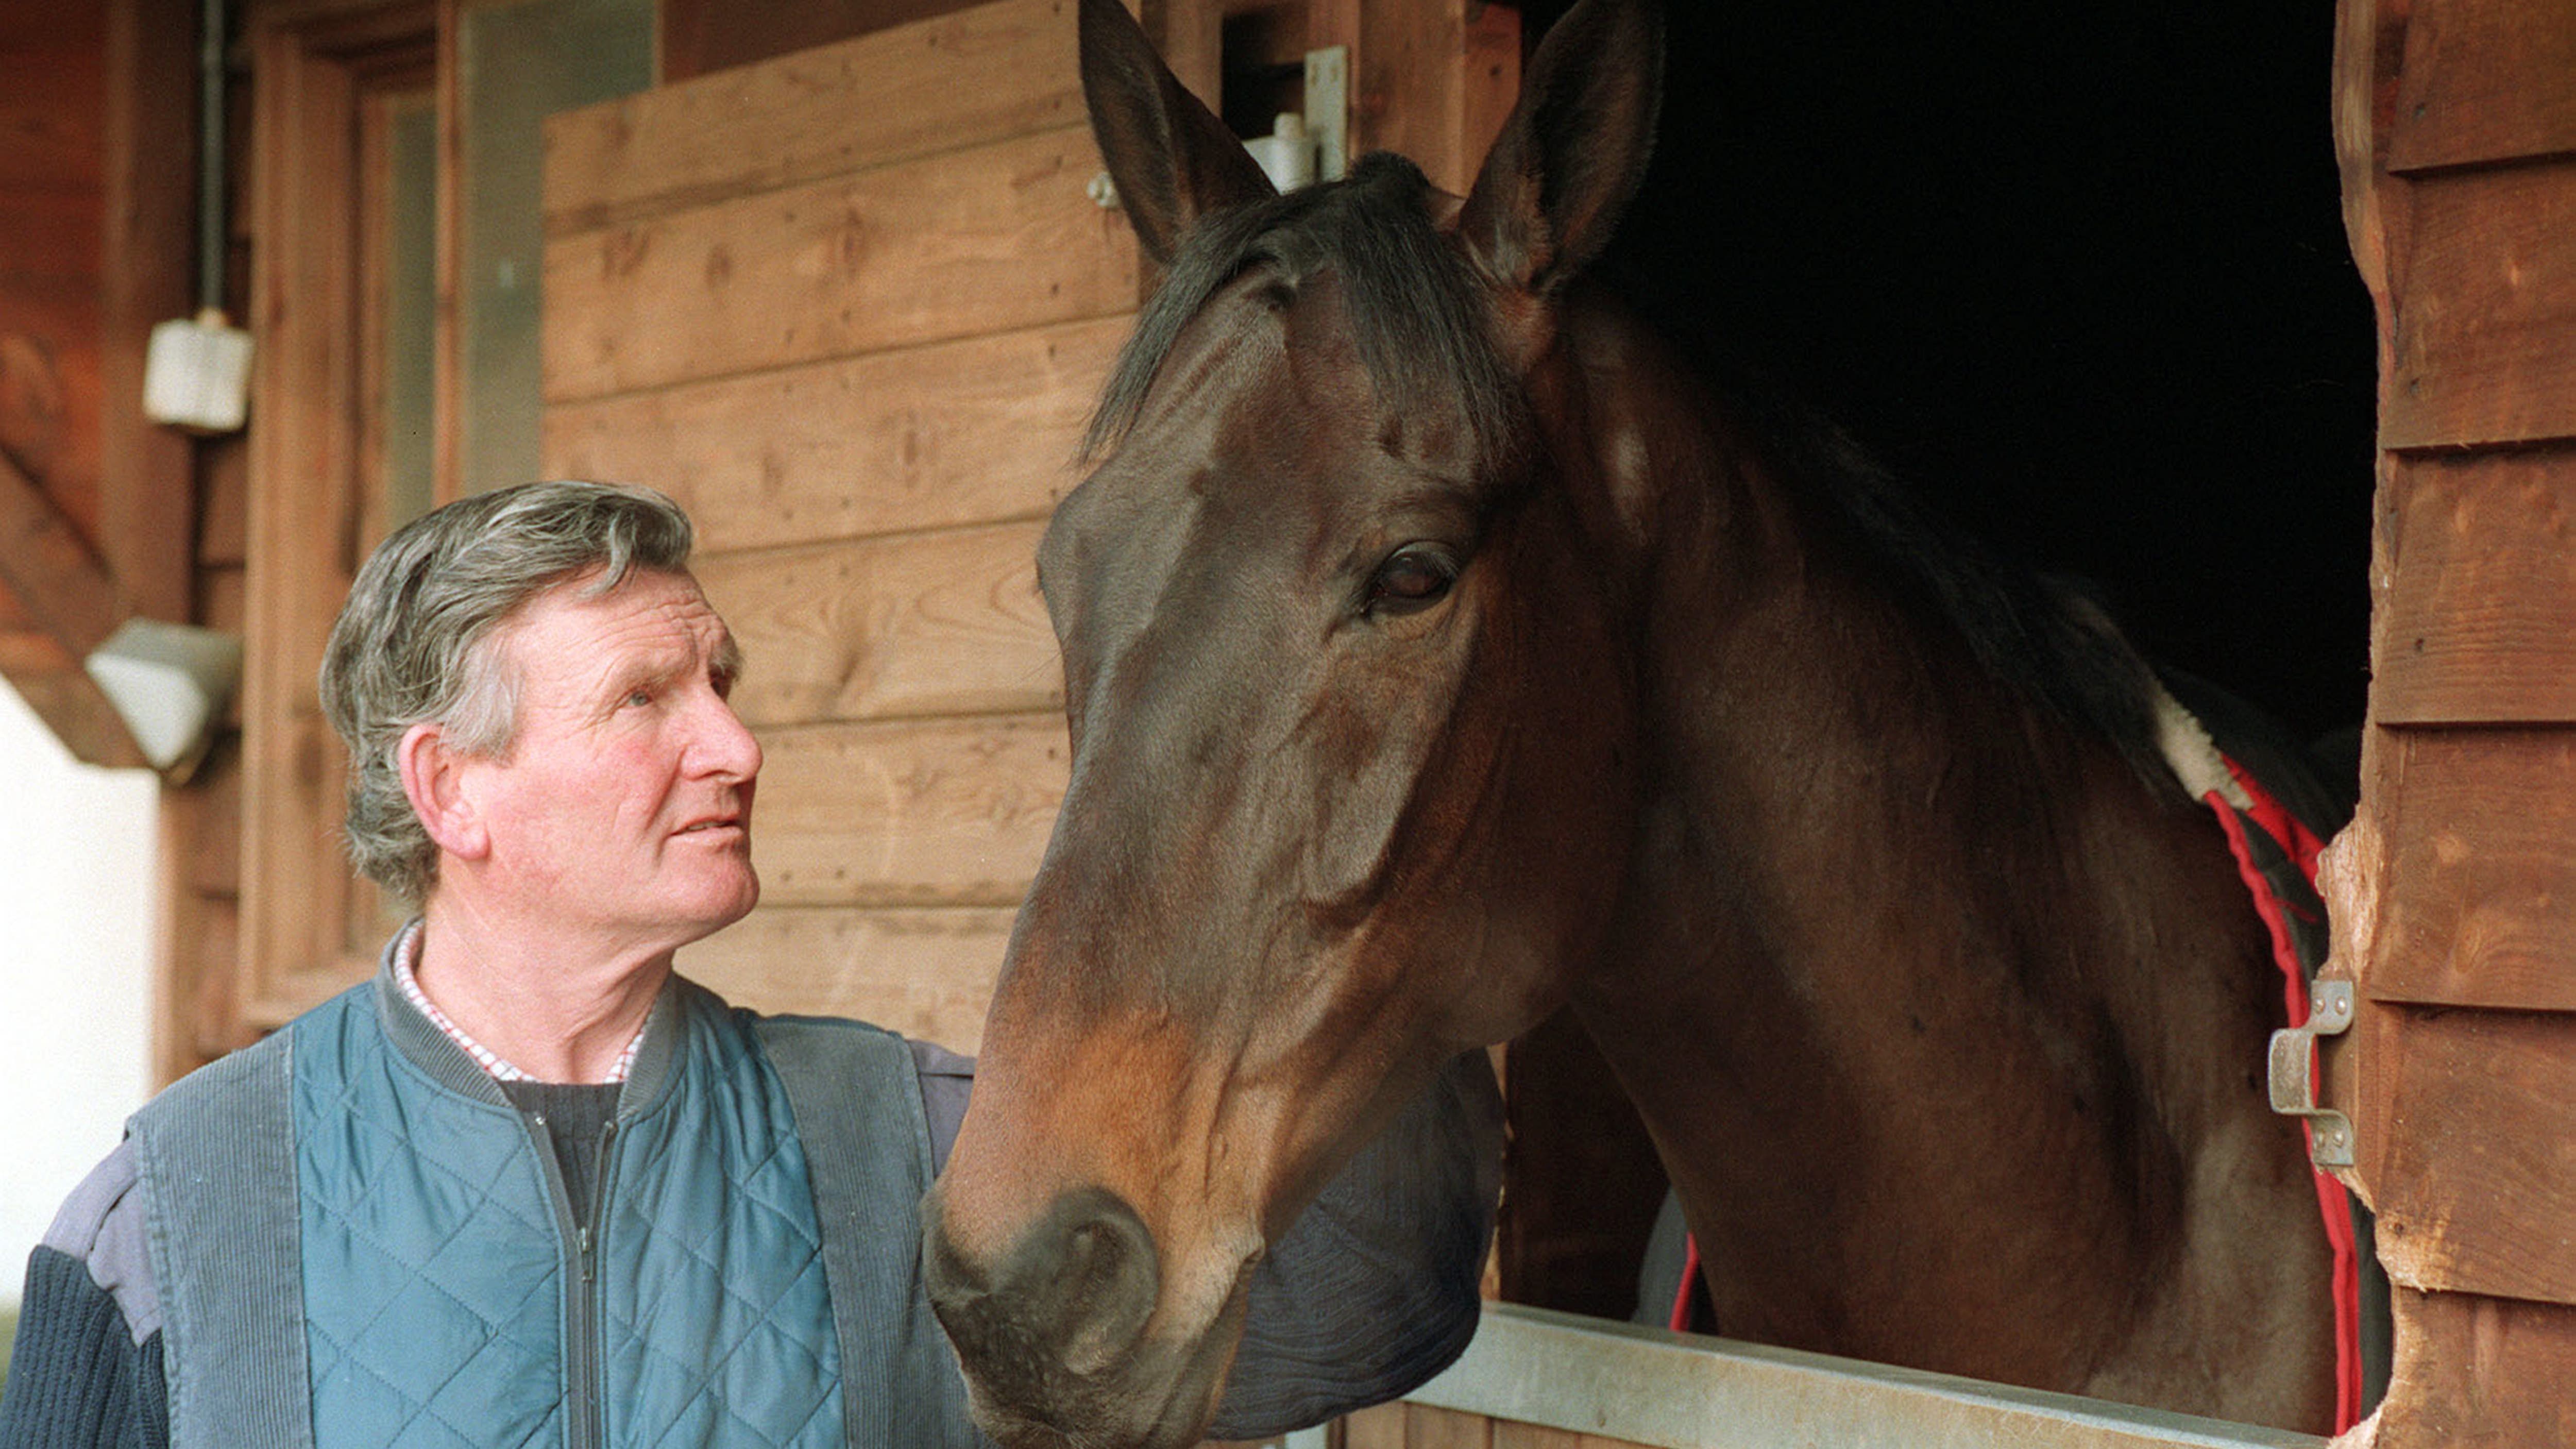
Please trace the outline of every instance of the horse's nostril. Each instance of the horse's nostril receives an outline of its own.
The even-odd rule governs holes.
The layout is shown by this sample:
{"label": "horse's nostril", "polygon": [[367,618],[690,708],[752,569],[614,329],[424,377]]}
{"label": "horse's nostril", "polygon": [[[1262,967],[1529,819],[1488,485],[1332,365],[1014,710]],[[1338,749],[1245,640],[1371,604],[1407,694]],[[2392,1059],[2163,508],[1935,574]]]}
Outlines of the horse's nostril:
{"label": "horse's nostril", "polygon": [[972,1263],[959,1254],[936,1220],[931,1226],[927,1268],[932,1303],[972,1374],[992,1393],[1010,1401],[1034,1402],[1018,1391],[1066,1374],[1085,1379],[1110,1370],[1129,1356],[1152,1313],[1159,1290],[1158,1256],[1150,1232],[1130,1204],[1106,1189],[1091,1186],[1061,1195],[997,1262]]}
{"label": "horse's nostril", "polygon": [[1130,1206],[1113,1194],[1093,1190],[1098,1201],[1085,1205],[1086,1213],[1067,1227],[1060,1280],[1061,1356],[1067,1368],[1088,1377],[1122,1359],[1142,1331],[1157,1298],[1159,1279],[1156,1251],[1148,1229]]}

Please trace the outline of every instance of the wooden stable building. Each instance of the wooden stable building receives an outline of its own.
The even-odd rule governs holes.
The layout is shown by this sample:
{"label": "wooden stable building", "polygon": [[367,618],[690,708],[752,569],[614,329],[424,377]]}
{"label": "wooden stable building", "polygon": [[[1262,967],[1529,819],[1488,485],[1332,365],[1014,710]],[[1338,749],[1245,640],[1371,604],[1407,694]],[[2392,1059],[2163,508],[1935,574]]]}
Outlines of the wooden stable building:
{"label": "wooden stable building", "polygon": [[[1034,539],[1067,486],[1092,395],[1150,280],[1123,218],[1102,203],[1074,67],[1071,1],[249,0],[232,41],[230,300],[259,341],[249,433],[190,442],[138,412],[143,331],[188,309],[195,4],[117,0],[98,8],[18,6],[0,21],[0,136],[0,222],[0,668],[83,759],[127,765],[135,750],[78,662],[128,615],[239,631],[250,654],[235,724],[192,780],[166,789],[160,1070],[175,1077],[366,973],[389,917],[338,859],[339,757],[313,695],[319,646],[356,563],[389,526],[434,501],[531,476],[600,476],[663,487],[700,523],[700,577],[753,660],[737,703],[767,750],[755,916],[685,955],[683,967],[746,1005],[850,1013],[971,1051],[1014,908],[1042,850],[1066,771],[1057,663],[1032,573]],[[2358,984],[2357,1025],[2325,1045],[2324,1103],[2348,1113],[2398,1298],[2397,1381],[2377,1427],[2382,1445],[2576,1443],[2576,879],[2576,550],[2576,10],[2552,0],[2343,0],[2332,88],[2352,249],[2379,310],[2381,397],[2363,813],[2333,854],[2337,974]],[[1302,58],[1341,47],[1349,150],[1400,149],[1461,191],[1517,88],[1523,12],[1481,0],[1145,0],[1145,17],[1179,72],[1242,128],[1303,105]],[[1886,1442],[2164,1443],[2152,1418],[1931,1406],[1920,1385],[1722,1356],[1697,1360],[1693,1393],[1762,1392],[1779,1415],[1704,1413],[1814,1435],[1852,1403],[1910,1427]],[[1343,1431],[1350,1446],[1747,1442],[1557,1413],[1445,1394],[1370,1414]],[[1490,1350],[1550,1362],[1552,1319]],[[1585,1405],[1657,1391],[1607,1370]],[[1505,1288],[1545,1278],[1537,1250],[1505,1262]]]}

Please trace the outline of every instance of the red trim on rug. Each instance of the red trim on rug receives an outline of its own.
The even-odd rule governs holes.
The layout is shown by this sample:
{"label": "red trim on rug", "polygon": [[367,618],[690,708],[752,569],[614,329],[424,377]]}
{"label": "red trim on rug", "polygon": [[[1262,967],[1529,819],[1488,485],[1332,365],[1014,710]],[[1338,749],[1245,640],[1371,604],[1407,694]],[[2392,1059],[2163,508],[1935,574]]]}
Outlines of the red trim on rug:
{"label": "red trim on rug", "polygon": [[1673,1332],[1687,1333],[1693,1331],[1691,1308],[1692,1290],[1701,1273],[1701,1257],[1694,1233],[1686,1233],[1684,1269],[1669,1316],[1669,1326]]}
{"label": "red trim on rug", "polygon": [[[2248,817],[2273,839],[2312,885],[2323,843],[2233,759],[2226,759],[2227,769],[2254,804],[2243,816],[2215,790],[2204,797],[2226,834],[2240,874],[2270,935],[2275,963],[2282,973],[2288,1024],[2305,1025],[2311,1011],[2305,971],[2297,954],[2286,916],[2287,909],[2253,861],[2244,828]],[[2332,1252],[2332,1294],[2335,1325],[2337,1394],[2335,1432],[2341,1434],[2359,1423],[2363,1381],[2360,1340],[2359,1265],[2349,1193],[2342,1182],[2324,1169],[2312,1169],[2321,1217]],[[2303,1122],[2303,1130],[2313,1147],[2313,1128]]]}

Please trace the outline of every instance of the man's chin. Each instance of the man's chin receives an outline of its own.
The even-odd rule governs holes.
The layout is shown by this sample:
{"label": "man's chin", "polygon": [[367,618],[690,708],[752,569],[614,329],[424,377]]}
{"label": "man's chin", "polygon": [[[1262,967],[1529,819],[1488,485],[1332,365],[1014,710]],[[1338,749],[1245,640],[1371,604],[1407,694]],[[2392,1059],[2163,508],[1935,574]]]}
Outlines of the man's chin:
{"label": "man's chin", "polygon": [[739,884],[728,892],[709,892],[702,908],[687,912],[677,924],[680,935],[674,946],[684,946],[709,937],[747,917],[758,904],[760,893],[758,877],[746,866]]}

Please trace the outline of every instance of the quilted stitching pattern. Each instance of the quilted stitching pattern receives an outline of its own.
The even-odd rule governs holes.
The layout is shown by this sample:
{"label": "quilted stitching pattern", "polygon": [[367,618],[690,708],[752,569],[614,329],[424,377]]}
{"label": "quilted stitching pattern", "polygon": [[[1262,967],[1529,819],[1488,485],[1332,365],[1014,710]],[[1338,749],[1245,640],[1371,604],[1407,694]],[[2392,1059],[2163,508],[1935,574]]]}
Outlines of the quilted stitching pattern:
{"label": "quilted stitching pattern", "polygon": [[617,1182],[603,1250],[615,1267],[603,1276],[610,1438],[623,1445],[822,1446],[842,1442],[839,1353],[805,1159],[783,1088],[751,1047],[747,1031],[692,992],[694,1050],[666,1100],[629,1126],[619,1148],[620,1163],[662,1159],[721,1165],[723,1170],[661,1173],[644,1182]]}
{"label": "quilted stitching pattern", "polygon": [[375,1027],[372,1003],[362,995],[298,1026],[296,1088],[308,1332],[316,1429],[324,1445],[483,1446],[561,1443],[560,1251],[542,1170],[513,1114],[437,1091],[403,1062]]}
{"label": "quilted stitching pattern", "polygon": [[[385,1038],[364,995],[352,994],[297,1024],[296,1109],[308,1326],[316,1428],[321,1443],[441,1449],[563,1442],[564,1267],[548,1176],[515,1113],[448,1093],[423,1077]],[[805,1159],[784,1090],[739,1021],[685,985],[685,1049],[665,1096],[623,1129],[613,1151],[598,1284],[605,1438],[616,1446],[716,1445],[803,1449],[842,1441],[838,1346]]]}

